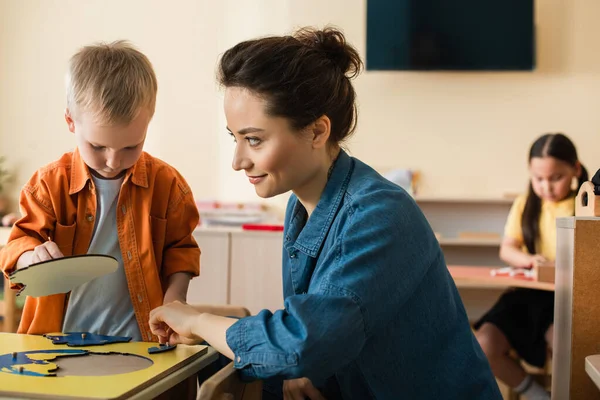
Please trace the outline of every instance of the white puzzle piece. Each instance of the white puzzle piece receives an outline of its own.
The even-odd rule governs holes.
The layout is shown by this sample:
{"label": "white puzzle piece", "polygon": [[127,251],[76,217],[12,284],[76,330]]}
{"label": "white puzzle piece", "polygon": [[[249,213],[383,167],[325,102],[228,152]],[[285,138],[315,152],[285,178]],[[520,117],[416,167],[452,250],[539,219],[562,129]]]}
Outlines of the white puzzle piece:
{"label": "white puzzle piece", "polygon": [[79,286],[96,278],[116,271],[118,267],[118,261],[113,257],[106,255],[97,255],[90,254],[84,255],[70,256],[47,261],[39,262],[13,272],[9,277],[12,284],[20,284],[25,287],[17,294],[21,296],[39,297],[62,293],[66,293]]}

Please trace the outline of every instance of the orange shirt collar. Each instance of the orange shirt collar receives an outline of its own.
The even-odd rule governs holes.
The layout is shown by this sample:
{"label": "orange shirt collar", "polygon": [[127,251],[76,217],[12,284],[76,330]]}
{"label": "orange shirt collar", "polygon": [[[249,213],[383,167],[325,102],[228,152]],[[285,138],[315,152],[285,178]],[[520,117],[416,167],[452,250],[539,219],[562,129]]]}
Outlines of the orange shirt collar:
{"label": "orange shirt collar", "polygon": [[[71,195],[80,191],[84,188],[86,184],[91,178],[88,166],[84,162],[77,148],[76,148],[73,154],[71,169],[71,183],[69,193]],[[132,183],[138,186],[146,188],[148,187],[148,178],[146,166],[146,154],[144,151],[137,162],[126,172],[125,181],[130,178]]]}

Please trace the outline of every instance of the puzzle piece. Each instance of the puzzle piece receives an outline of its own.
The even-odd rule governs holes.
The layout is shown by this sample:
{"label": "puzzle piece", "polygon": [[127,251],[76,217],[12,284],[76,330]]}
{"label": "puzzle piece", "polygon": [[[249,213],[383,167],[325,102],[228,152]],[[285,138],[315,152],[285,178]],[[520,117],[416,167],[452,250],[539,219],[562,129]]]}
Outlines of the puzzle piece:
{"label": "puzzle piece", "polygon": [[118,343],[123,343],[131,341],[131,337],[112,336],[106,335],[100,335],[87,332],[70,332],[62,335],[52,335],[46,334],[44,337],[51,339],[53,344],[66,344],[71,347],[82,346],[87,346],[102,345]]}
{"label": "puzzle piece", "polygon": [[170,351],[176,348],[178,346],[176,345],[170,345],[162,343],[160,343],[158,347],[152,347],[148,348],[148,352],[149,354],[153,354],[165,352]]}
{"label": "puzzle piece", "polygon": [[78,350],[65,349],[61,350],[42,350],[22,352],[0,355],[0,372],[29,376],[45,377],[56,376],[57,365],[51,362],[60,357],[84,356],[90,353],[86,350]]}

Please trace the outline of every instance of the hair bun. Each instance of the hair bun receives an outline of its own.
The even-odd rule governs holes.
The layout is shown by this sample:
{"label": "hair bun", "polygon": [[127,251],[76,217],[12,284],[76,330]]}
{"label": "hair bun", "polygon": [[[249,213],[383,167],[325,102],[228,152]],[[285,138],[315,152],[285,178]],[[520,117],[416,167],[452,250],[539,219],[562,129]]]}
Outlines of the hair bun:
{"label": "hair bun", "polygon": [[329,60],[339,68],[348,78],[353,78],[359,74],[362,67],[362,62],[356,49],[347,43],[344,35],[340,30],[329,27],[322,30],[318,30],[310,28],[305,28],[298,31],[294,34],[295,38],[307,46],[323,52]]}

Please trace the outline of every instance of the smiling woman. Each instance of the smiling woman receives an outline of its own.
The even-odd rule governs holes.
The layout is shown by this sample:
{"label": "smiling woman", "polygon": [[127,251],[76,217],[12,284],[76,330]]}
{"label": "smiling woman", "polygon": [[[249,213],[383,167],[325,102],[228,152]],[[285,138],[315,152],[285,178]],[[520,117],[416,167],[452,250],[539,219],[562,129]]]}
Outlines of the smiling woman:
{"label": "smiling woman", "polygon": [[437,398],[452,399],[501,399],[500,394],[486,359],[471,331],[461,300],[447,269],[437,239],[411,196],[359,160],[349,156],[341,147],[356,125],[355,93],[351,81],[362,68],[361,58],[339,30],[329,28],[322,30],[302,29],[290,36],[270,37],[242,42],[225,52],[220,62],[219,80],[225,89],[224,106],[228,129],[236,142],[232,165],[235,170],[244,171],[259,197],[271,197],[292,190],[285,217],[282,272],[285,308],[274,313],[264,309],[257,315],[236,320],[203,313],[188,305],[173,302],[151,312],[151,330],[169,343],[194,343],[201,337],[230,359],[245,378],[266,380],[264,398],[357,399]]}

